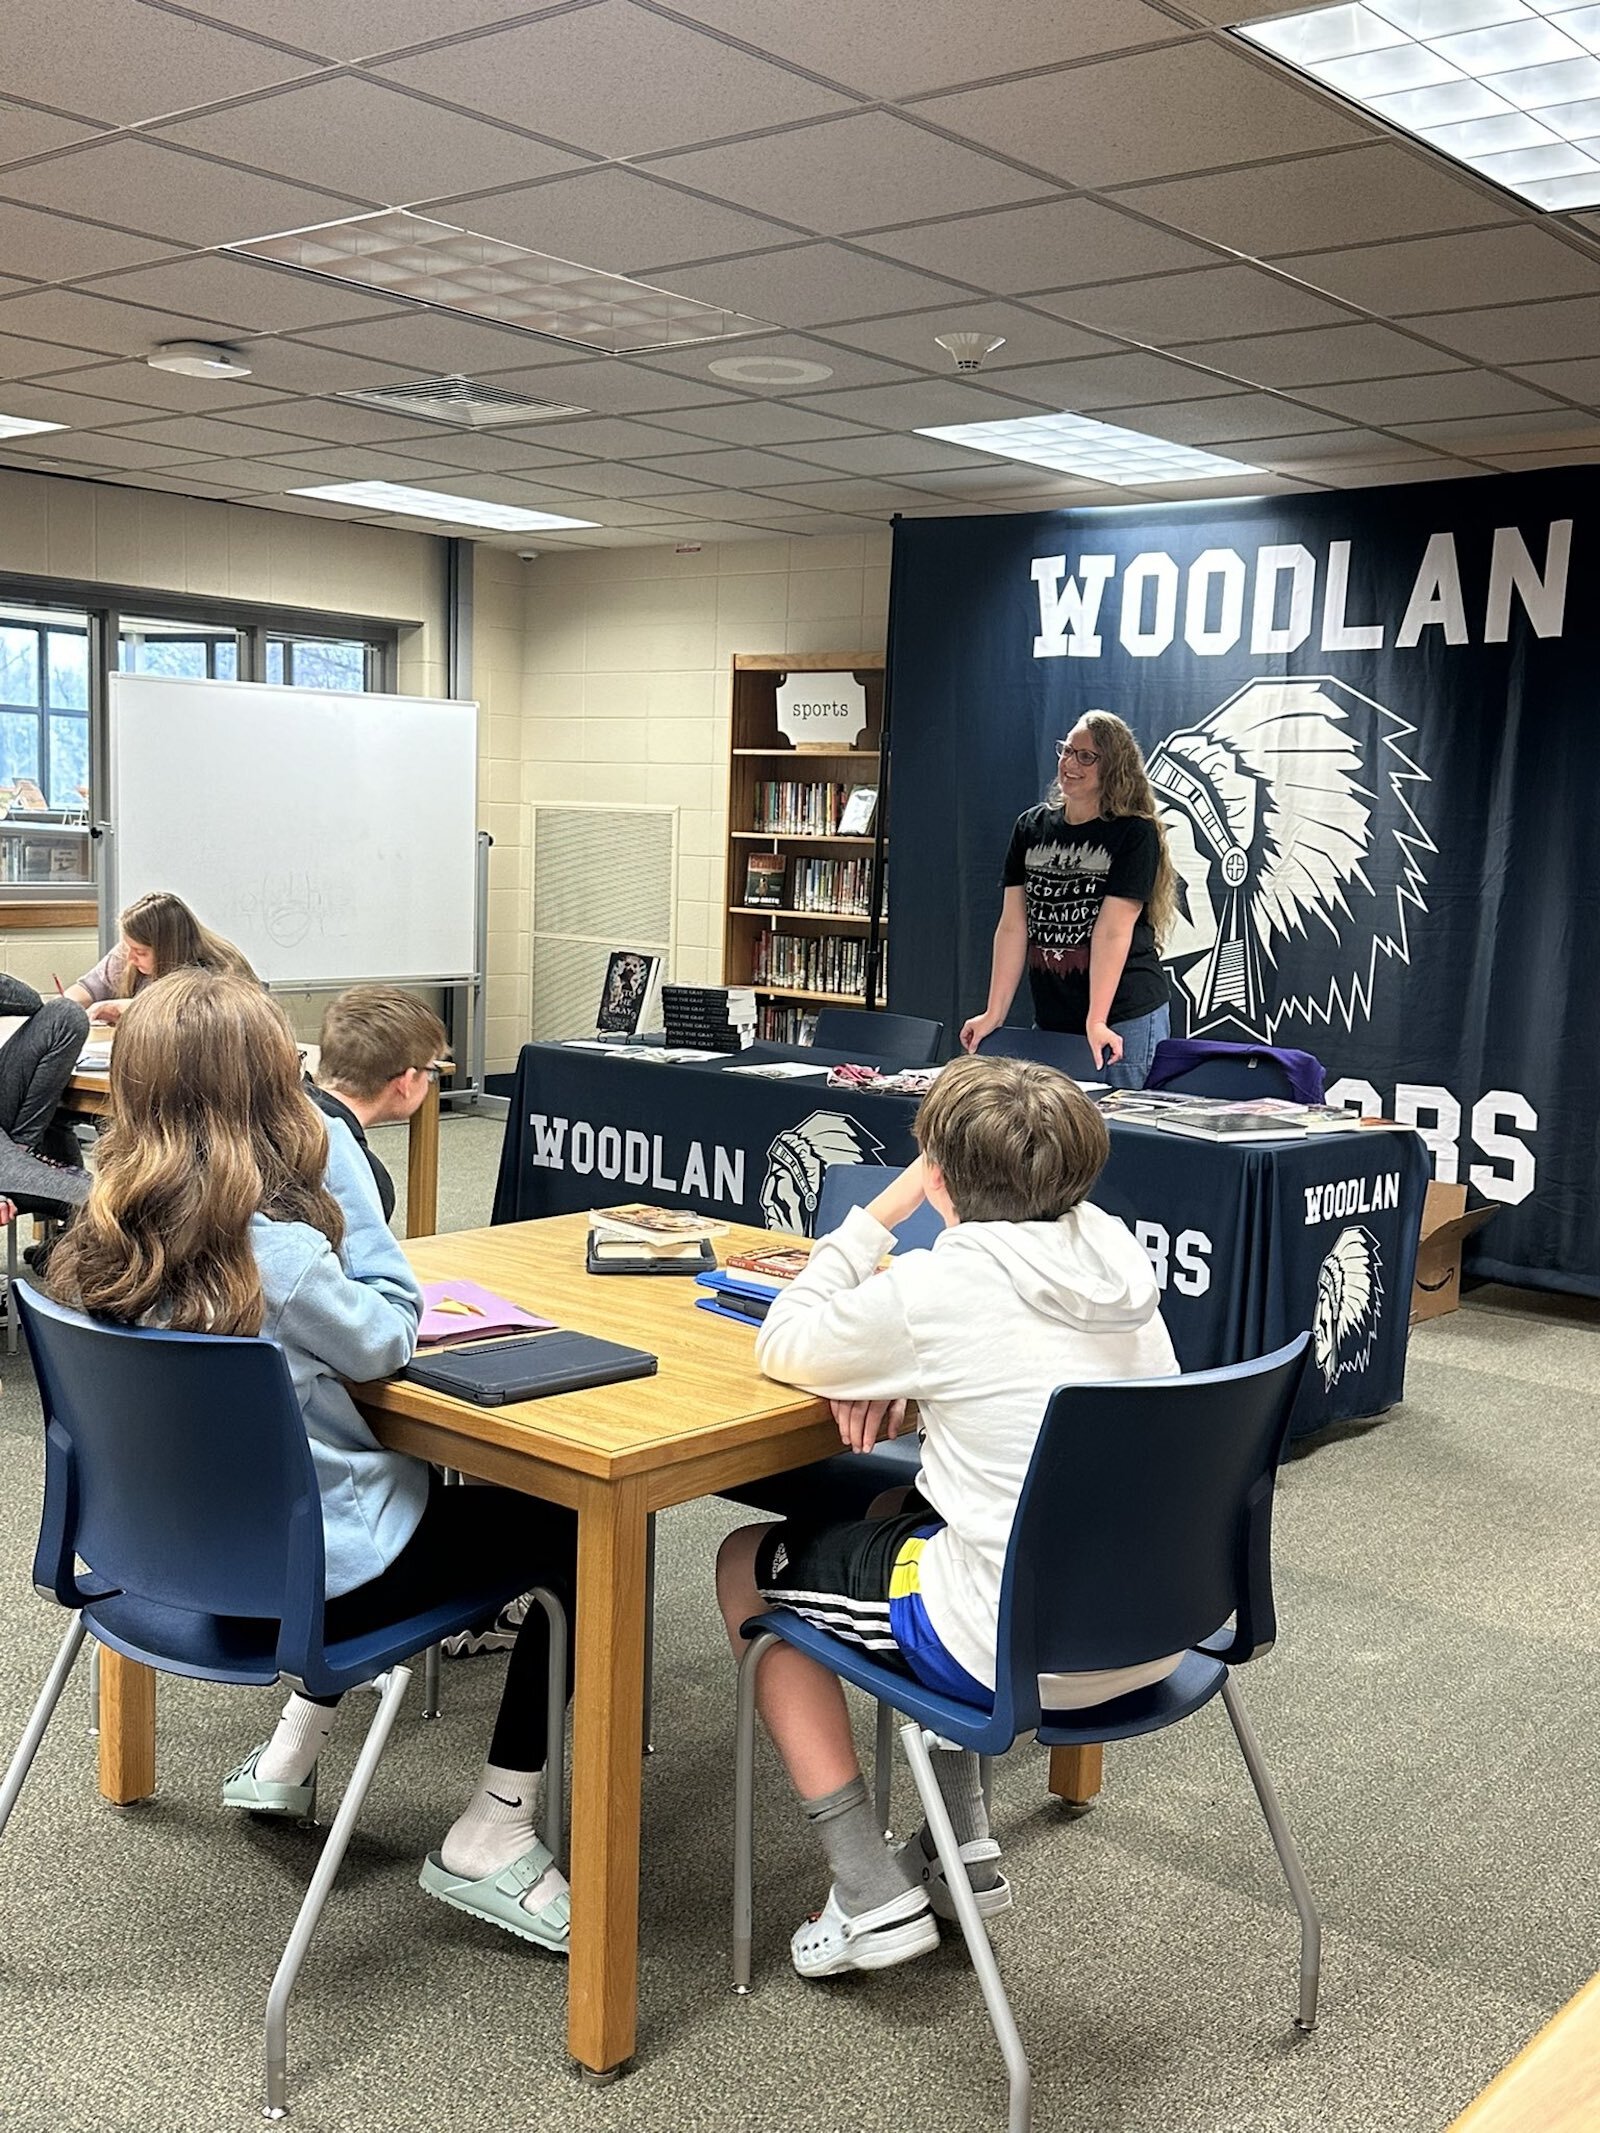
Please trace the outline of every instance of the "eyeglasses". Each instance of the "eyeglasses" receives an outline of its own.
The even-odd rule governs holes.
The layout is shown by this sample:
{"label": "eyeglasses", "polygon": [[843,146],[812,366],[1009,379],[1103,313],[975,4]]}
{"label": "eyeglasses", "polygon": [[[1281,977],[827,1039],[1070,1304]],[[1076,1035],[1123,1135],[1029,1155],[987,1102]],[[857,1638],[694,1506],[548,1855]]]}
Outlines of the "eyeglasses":
{"label": "eyeglasses", "polygon": [[1073,749],[1065,742],[1057,742],[1055,752],[1058,763],[1065,763],[1069,758],[1083,768],[1092,768],[1100,762],[1101,758],[1098,752],[1086,749]]}

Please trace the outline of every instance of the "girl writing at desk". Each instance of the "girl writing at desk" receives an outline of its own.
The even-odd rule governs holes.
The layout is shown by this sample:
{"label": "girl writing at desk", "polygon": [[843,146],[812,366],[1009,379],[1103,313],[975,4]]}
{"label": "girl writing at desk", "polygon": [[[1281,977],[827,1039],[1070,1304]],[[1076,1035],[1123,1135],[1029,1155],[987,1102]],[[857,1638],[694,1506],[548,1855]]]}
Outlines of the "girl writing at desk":
{"label": "girl writing at desk", "polygon": [[116,1024],[128,1000],[148,984],[175,971],[193,968],[256,980],[247,960],[234,945],[202,924],[186,904],[174,894],[157,891],[140,897],[120,914],[120,941],[97,965],[66,990],[66,997],[87,1009],[91,1023]]}

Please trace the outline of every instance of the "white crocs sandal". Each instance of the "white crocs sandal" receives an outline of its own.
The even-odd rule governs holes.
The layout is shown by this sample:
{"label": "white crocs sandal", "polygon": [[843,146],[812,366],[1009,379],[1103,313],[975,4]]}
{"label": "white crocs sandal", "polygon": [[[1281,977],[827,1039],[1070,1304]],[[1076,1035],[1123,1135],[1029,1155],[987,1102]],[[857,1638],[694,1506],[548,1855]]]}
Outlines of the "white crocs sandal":
{"label": "white crocs sandal", "polygon": [[890,1901],[853,1917],[844,1912],[832,1887],[823,1911],[810,1917],[791,1937],[793,1968],[804,1978],[823,1978],[855,1971],[869,1971],[891,1967],[931,1951],[939,1942],[938,1927],[930,1909],[926,1891],[915,1886]]}
{"label": "white crocs sandal", "polygon": [[[956,1905],[942,1864],[936,1857],[924,1860],[921,1869],[921,1885],[925,1889],[932,1911],[938,1918],[951,1922],[957,1921]],[[980,1918],[986,1921],[1010,1909],[1013,1903],[1011,1884],[1003,1874],[998,1874],[991,1887],[973,1892]],[[999,1860],[1001,1847],[993,1839],[972,1840],[960,1847],[961,1861],[967,1866]],[[899,1849],[903,1855],[913,1844],[921,1851],[920,1838],[915,1836]]]}

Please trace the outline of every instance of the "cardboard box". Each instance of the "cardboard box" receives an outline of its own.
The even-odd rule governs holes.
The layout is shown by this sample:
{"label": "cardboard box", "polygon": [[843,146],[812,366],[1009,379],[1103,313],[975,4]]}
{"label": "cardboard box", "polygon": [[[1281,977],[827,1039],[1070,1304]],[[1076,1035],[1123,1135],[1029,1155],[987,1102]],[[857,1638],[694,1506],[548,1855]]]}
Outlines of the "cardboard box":
{"label": "cardboard box", "polygon": [[1430,1182],[1427,1188],[1410,1314],[1411,1325],[1452,1311],[1459,1306],[1462,1247],[1465,1240],[1497,1211],[1493,1204],[1468,1211],[1466,1185]]}

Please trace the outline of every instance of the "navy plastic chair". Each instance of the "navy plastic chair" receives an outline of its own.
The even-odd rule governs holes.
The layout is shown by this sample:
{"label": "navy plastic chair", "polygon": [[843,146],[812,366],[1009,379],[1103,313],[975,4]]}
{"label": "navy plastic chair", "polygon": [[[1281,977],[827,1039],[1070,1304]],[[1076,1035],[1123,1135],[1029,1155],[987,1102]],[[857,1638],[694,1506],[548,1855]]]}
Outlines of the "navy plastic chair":
{"label": "navy plastic chair", "polygon": [[[369,1684],[380,1691],[378,1706],[273,1980],[266,2015],[265,2116],[287,2115],[287,2004],[411,1677],[405,1659],[491,1615],[523,1589],[524,1577],[485,1562],[471,1585],[443,1592],[430,1608],[358,1637],[330,1642],[324,1636],[324,1550],[320,1495],[309,1442],[283,1350],[269,1340],[125,1328],[71,1312],[23,1282],[16,1287],[47,1425],[44,1500],[34,1571],[35,1590],[71,1611],[69,1628],[0,1787],[2,1833],[86,1635],[130,1659],[174,1675],[257,1688],[283,1683],[324,1698]],[[566,1623],[554,1594],[537,1594],[550,1620],[552,1725],[545,1837],[554,1851],[561,1825]]]}
{"label": "navy plastic chair", "polygon": [[880,1011],[823,1008],[818,1011],[814,1040],[816,1047],[909,1066],[934,1064],[943,1038],[945,1028],[941,1021]]}
{"label": "navy plastic chair", "polygon": [[1261,1045],[1187,1039],[1164,1039],[1157,1045],[1144,1084],[1145,1088],[1240,1100],[1269,1099],[1320,1102],[1324,1094],[1325,1070],[1315,1056],[1298,1050]]}
{"label": "navy plastic chair", "polygon": [[977,1048],[979,1056],[1015,1057],[1032,1060],[1054,1067],[1080,1081],[1098,1078],[1086,1038],[1077,1033],[1002,1025],[983,1038]]}
{"label": "navy plastic chair", "polygon": [[[1220,1693],[1287,1880],[1301,1926],[1297,2028],[1308,2033],[1316,2023],[1321,1927],[1295,1847],[1229,1671],[1269,1650],[1276,1634],[1269,1553],[1274,1482],[1305,1360],[1308,1335],[1264,1358],[1190,1376],[1059,1388],[1052,1396],[1017,1509],[1000,1592],[994,1706],[986,1710],[937,1693],[783,1609],[744,1624],[749,1643],[739,1671],[735,1781],[734,1966],[736,1991],[750,1984],[756,1675],[765,1652],[781,1639],[902,1714],[901,1737],[1010,2078],[1009,2133],[1031,2127],[1031,2079],[1025,2054],[930,1762],[922,1728],[983,1757],[1004,1754],[1021,1735],[1051,1747],[1139,1737],[1186,1719]],[[1053,1714],[1040,1710],[1039,1674],[1127,1667],[1178,1651],[1185,1653],[1175,1673],[1155,1685],[1083,1710]]]}

